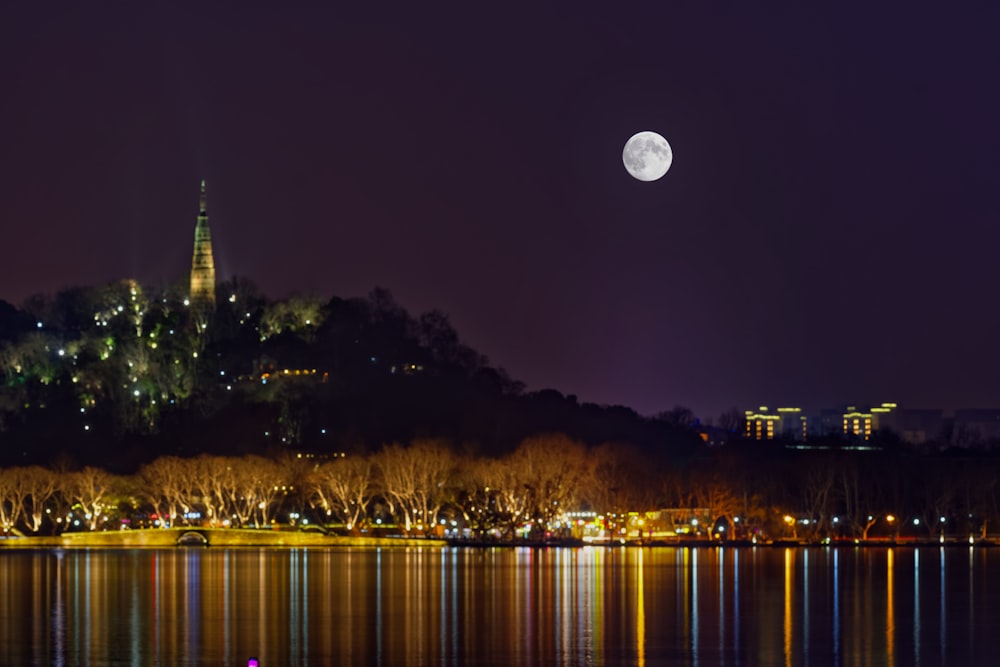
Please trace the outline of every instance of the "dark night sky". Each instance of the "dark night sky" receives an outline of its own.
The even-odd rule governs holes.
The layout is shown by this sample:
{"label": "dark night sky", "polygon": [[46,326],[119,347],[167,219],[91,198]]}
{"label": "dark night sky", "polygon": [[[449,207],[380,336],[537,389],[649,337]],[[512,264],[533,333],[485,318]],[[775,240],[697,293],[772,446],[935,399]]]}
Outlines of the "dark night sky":
{"label": "dark night sky", "polygon": [[[1000,209],[1000,10],[949,10],[947,5],[838,4],[827,11],[750,8],[744,3],[656,3],[683,8],[626,11],[611,3],[566,5],[572,13],[494,5],[489,13],[432,13],[427,3],[370,3],[371,15],[280,3],[179,3],[137,10],[138,3],[74,3],[42,13],[26,2],[0,9],[0,218],[3,232],[0,298],[19,304],[31,294],[131,277],[152,285],[183,278],[189,267],[200,177],[209,181],[209,209],[220,276],[248,276],[273,298],[301,292],[352,297],[384,285],[414,314],[437,307],[449,314],[464,340],[533,389],[553,387],[592,402],[630,405],[646,415],[683,403],[705,417],[730,407],[789,404],[807,407],[895,400],[905,407],[1000,407],[1000,310],[996,303]],[[634,181],[623,169],[620,152],[629,135],[646,128],[666,135],[676,154],[669,174],[653,184]]]}

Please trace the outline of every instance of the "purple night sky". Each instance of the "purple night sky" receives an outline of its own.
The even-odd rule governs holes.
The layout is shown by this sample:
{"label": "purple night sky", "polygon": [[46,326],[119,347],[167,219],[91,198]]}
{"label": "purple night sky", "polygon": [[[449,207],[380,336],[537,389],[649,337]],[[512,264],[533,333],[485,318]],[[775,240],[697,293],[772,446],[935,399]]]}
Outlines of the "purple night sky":
{"label": "purple night sky", "polygon": [[[371,14],[280,3],[66,3],[62,10],[23,1],[0,9],[0,221],[3,231],[0,297],[19,306],[30,294],[133,277],[151,286],[183,279],[189,269],[200,178],[206,178],[219,277],[248,276],[273,298],[300,292],[352,298],[386,286],[413,315],[436,307],[447,313],[465,341],[533,389],[552,387],[590,402],[628,405],[647,415],[683,403],[705,418],[732,407],[897,401],[902,407],[1000,407],[1000,310],[995,302],[1000,246],[1000,9],[952,10],[946,4],[864,5],[785,11],[703,2],[625,12],[617,3],[571,4],[572,13],[473,3],[493,11],[445,14],[424,3],[361,3]],[[620,151],[631,134],[648,128],[664,134],[674,149],[673,167],[661,181],[641,184],[623,170]]]}

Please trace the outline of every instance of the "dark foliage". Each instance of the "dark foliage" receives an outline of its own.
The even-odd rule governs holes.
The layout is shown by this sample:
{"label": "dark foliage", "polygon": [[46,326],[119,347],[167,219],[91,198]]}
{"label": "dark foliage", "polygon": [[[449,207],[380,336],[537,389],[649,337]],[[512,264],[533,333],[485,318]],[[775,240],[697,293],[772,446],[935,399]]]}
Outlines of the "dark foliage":
{"label": "dark foliage", "polygon": [[611,441],[629,443],[651,458],[686,456],[700,443],[687,421],[645,418],[627,407],[584,404],[553,389],[526,393],[523,386],[463,343],[445,315],[435,310],[414,318],[384,289],[375,289],[367,299],[293,297],[283,301],[269,301],[246,279],[235,279],[219,285],[216,312],[197,318],[177,288],[148,293],[130,280],[99,288],[71,288],[51,299],[35,296],[22,310],[0,301],[0,465],[47,464],[58,457],[123,472],[162,455],[273,453],[282,450],[320,453],[349,450],[373,451],[383,444],[425,437],[445,437],[485,456],[511,452],[521,440],[536,433],[559,432],[590,445]]}

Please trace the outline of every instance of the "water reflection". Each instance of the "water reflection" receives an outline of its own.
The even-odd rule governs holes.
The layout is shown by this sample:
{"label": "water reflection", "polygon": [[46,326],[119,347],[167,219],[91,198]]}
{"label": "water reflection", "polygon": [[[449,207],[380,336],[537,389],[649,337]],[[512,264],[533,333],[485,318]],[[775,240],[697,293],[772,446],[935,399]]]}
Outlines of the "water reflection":
{"label": "water reflection", "polygon": [[645,663],[645,627],[646,623],[645,612],[644,587],[644,573],[643,560],[644,550],[639,550],[636,570],[637,572],[637,624],[636,641],[637,663],[640,667],[644,667]]}
{"label": "water reflection", "polygon": [[258,655],[262,665],[348,664],[353,665],[764,665],[975,664],[988,656],[997,620],[997,594],[985,583],[1000,575],[1000,556],[990,550],[837,549],[583,549],[391,550],[177,550],[0,552],[0,664],[106,665],[163,664],[245,665],[247,656]]}
{"label": "water reflection", "polygon": [[940,618],[939,641],[941,648],[941,656],[945,656],[947,648],[946,620],[947,616],[946,609],[946,573],[945,568],[946,560],[945,556],[946,552],[945,548],[941,546],[940,550]]}
{"label": "water reflection", "polygon": [[888,665],[895,665],[895,653],[894,649],[895,627],[893,584],[895,571],[894,568],[894,549],[890,547],[886,553],[886,627],[885,631],[886,635],[886,657]]}
{"label": "water reflection", "polygon": [[832,648],[833,664],[837,665],[841,663],[841,657],[840,652],[841,640],[840,617],[841,613],[840,606],[840,550],[834,550],[832,553],[832,583],[833,587],[832,604]]}
{"label": "water reflection", "polygon": [[921,605],[919,583],[920,561],[920,551],[914,551],[913,558],[914,567],[913,568],[913,638],[914,666],[919,667],[920,663],[919,641],[920,635],[920,607]]}
{"label": "water reflection", "polygon": [[793,573],[792,566],[793,552],[791,548],[785,548],[784,553],[785,562],[784,573],[784,621],[783,626],[784,632],[783,636],[784,660],[786,667],[790,667],[792,663],[792,583]]}

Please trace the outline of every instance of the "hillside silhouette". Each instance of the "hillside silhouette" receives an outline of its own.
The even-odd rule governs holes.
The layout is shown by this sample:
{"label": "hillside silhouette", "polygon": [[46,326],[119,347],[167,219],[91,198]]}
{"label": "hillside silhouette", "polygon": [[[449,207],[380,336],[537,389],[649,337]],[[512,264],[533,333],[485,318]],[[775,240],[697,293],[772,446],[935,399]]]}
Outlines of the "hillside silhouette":
{"label": "hillside silhouette", "polygon": [[552,388],[533,392],[462,341],[445,314],[434,310],[414,317],[384,289],[376,288],[365,298],[295,296],[280,300],[267,299],[249,280],[237,278],[218,285],[215,309],[208,313],[187,301],[183,285],[152,290],[128,280],[101,287],[71,287],[51,297],[34,296],[19,308],[0,300],[0,465],[45,464],[98,465],[125,473],[161,455],[310,453],[369,452],[384,444],[429,437],[442,438],[470,454],[499,455],[512,451],[524,438],[541,433],[561,433],[586,444],[617,443],[630,445],[654,461],[693,453],[700,440],[688,424],[673,419],[644,417],[627,407],[583,403]]}

